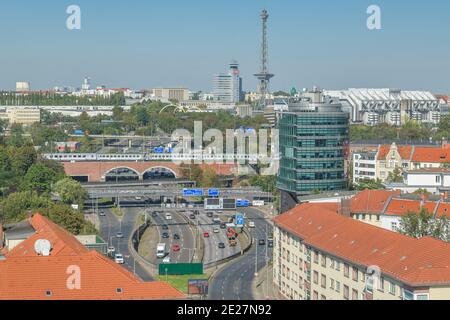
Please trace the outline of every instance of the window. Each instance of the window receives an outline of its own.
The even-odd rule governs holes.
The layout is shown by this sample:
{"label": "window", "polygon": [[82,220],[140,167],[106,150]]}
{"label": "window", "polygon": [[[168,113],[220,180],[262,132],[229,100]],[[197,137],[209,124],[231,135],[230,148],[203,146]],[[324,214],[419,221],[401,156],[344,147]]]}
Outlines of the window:
{"label": "window", "polygon": [[393,282],[389,282],[389,293],[393,295],[397,294],[396,293],[396,286]]}
{"label": "window", "polygon": [[326,297],[323,295],[321,295],[321,300],[326,300]]}
{"label": "window", "polygon": [[334,269],[335,267],[335,260],[332,258],[330,258],[330,268]]}
{"label": "window", "polygon": [[348,278],[349,276],[349,266],[348,264],[344,264],[344,276]]}
{"label": "window", "polygon": [[344,289],[343,296],[345,300],[349,300],[349,287],[346,285],[344,285]]}
{"label": "window", "polygon": [[336,271],[340,271],[340,262],[338,261],[336,261]]}
{"label": "window", "polygon": [[319,253],[316,251],[314,251],[314,263],[318,264],[318,261],[319,257],[318,259]]}
{"label": "window", "polygon": [[119,294],[123,292],[122,288],[116,288],[116,293]]}
{"label": "window", "polygon": [[338,281],[336,281],[336,285],[335,288],[336,292],[340,293],[340,282]]}
{"label": "window", "polygon": [[354,267],[352,269],[352,278],[354,281],[358,281],[358,269]]}
{"label": "window", "polygon": [[398,227],[398,223],[396,222],[391,222],[391,230],[393,231],[397,231]]}
{"label": "window", "polygon": [[333,289],[334,291],[335,287],[335,280],[334,279],[330,279],[330,289]]}
{"label": "window", "polygon": [[382,276],[379,281],[379,286],[378,290],[382,292],[384,292],[384,279]]}
{"label": "window", "polygon": [[321,263],[322,267],[326,267],[326,261],[327,259],[325,255],[322,255],[321,259]]}
{"label": "window", "polygon": [[48,297],[52,296],[52,291],[51,290],[47,290],[46,292],[46,296]]}
{"label": "window", "polygon": [[318,293],[319,292],[315,291],[313,293],[313,300],[318,300]]}
{"label": "window", "polygon": [[441,183],[441,176],[436,176],[436,183]]}
{"label": "window", "polygon": [[415,296],[415,300],[429,300],[429,298],[428,294],[416,294]]}
{"label": "window", "polygon": [[358,295],[358,291],[355,289],[353,289],[352,292],[352,300],[358,300],[359,296]]}
{"label": "window", "polygon": [[313,276],[313,282],[316,284],[318,284],[318,272],[316,271],[314,271]]}
{"label": "window", "polygon": [[321,277],[321,284],[322,288],[326,288],[326,276],[322,274]]}

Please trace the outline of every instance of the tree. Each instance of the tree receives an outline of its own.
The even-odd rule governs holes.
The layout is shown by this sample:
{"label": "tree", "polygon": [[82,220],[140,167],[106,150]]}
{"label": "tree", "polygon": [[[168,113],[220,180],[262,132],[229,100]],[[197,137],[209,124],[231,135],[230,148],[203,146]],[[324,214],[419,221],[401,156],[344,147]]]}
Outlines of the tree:
{"label": "tree", "polygon": [[62,201],[66,204],[77,204],[81,208],[83,207],[84,203],[87,198],[87,194],[86,190],[82,187],[80,183],[70,178],[66,178],[58,181],[54,186],[54,191],[60,196]]}
{"label": "tree", "polygon": [[27,191],[34,191],[40,194],[47,193],[51,191],[52,184],[56,182],[58,177],[58,173],[43,164],[38,162],[32,165],[29,169],[24,177],[22,184],[22,190]]}
{"label": "tree", "polygon": [[249,180],[251,186],[253,186],[260,187],[262,191],[274,193],[276,190],[276,177],[274,176],[268,176],[254,175],[256,176],[252,176]]}
{"label": "tree", "polygon": [[3,119],[0,119],[0,134],[2,134],[7,127],[8,125],[8,121]]}
{"label": "tree", "polygon": [[388,176],[387,181],[393,183],[402,183],[404,182],[404,178],[403,177],[402,172],[399,168],[395,168],[393,172],[390,172]]}
{"label": "tree", "polygon": [[361,179],[356,186],[356,190],[360,191],[367,190],[376,190],[383,189],[385,188],[380,179],[375,180],[367,179]]}
{"label": "tree", "polygon": [[429,236],[446,241],[450,241],[449,240],[448,230],[450,225],[447,217],[435,218],[426,208],[422,207],[418,213],[410,211],[401,219],[400,226],[398,231],[402,234],[410,236],[416,238],[420,238],[424,237]]}
{"label": "tree", "polygon": [[80,234],[85,226],[85,221],[82,213],[74,210],[70,206],[63,204],[55,204],[51,206],[40,210],[40,213],[73,234],[76,235]]}
{"label": "tree", "polygon": [[36,192],[27,191],[25,192],[18,192],[10,194],[1,204],[1,211],[3,212],[3,216],[4,222],[8,223],[17,222],[22,220],[26,218],[28,211],[34,212],[49,207],[53,205],[52,201],[48,198],[39,196]]}
{"label": "tree", "polygon": [[203,171],[202,178],[200,186],[205,187],[214,187],[218,186],[219,180],[217,175],[215,171],[212,167],[206,167]]}

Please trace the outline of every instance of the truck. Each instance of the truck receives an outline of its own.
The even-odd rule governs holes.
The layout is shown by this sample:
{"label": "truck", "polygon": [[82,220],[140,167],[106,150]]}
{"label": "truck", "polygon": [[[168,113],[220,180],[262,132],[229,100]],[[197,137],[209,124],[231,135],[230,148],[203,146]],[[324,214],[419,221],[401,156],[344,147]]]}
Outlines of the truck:
{"label": "truck", "polygon": [[156,254],[157,258],[164,258],[166,254],[166,244],[164,243],[159,243],[157,246],[157,252]]}

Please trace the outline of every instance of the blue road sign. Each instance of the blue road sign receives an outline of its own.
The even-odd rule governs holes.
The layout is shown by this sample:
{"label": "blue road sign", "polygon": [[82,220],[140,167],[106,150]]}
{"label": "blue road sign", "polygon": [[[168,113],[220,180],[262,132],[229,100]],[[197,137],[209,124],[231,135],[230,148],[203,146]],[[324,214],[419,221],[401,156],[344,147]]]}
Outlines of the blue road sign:
{"label": "blue road sign", "polygon": [[212,197],[216,197],[219,196],[219,190],[217,189],[208,189],[208,196]]}
{"label": "blue road sign", "polygon": [[203,190],[201,189],[183,189],[183,196],[188,197],[196,197],[203,196]]}
{"label": "blue road sign", "polygon": [[250,201],[248,200],[243,200],[240,199],[236,200],[236,207],[249,207],[250,205]]}
{"label": "blue road sign", "polygon": [[244,226],[244,216],[241,214],[237,214],[236,217],[236,226],[240,227]]}

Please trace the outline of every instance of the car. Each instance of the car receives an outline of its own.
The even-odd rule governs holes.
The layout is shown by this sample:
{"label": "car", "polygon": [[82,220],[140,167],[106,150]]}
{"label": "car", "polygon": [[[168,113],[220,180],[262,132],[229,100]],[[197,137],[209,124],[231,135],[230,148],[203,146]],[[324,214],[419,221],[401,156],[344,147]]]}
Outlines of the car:
{"label": "car", "polygon": [[165,217],[166,220],[172,220],[172,215],[169,213],[167,213]]}
{"label": "car", "polygon": [[199,215],[200,214],[199,210],[194,210],[193,214],[194,212],[194,215]]}
{"label": "car", "polygon": [[174,240],[179,240],[180,238],[181,237],[177,234],[174,234],[173,237]]}
{"label": "car", "polygon": [[102,209],[99,213],[99,216],[103,217],[107,215],[106,214]]}
{"label": "car", "polygon": [[221,242],[221,243],[218,244],[218,248],[221,249],[225,249],[226,245],[225,247],[225,244]]}
{"label": "car", "polygon": [[171,256],[168,256],[164,258],[162,262],[162,263],[167,264],[171,262],[170,257]]}
{"label": "car", "polygon": [[258,242],[259,245],[265,245],[266,242],[265,239],[260,239]]}
{"label": "car", "polygon": [[248,223],[249,228],[255,228],[255,222],[253,221],[249,221],[249,225]]}
{"label": "car", "polygon": [[107,250],[107,253],[110,254],[114,253],[115,251],[115,247],[111,246],[109,246]]}
{"label": "car", "polygon": [[214,228],[213,231],[215,233],[219,233],[220,232],[219,228]]}
{"label": "car", "polygon": [[168,225],[164,224],[163,226],[162,224],[162,230],[169,230],[169,229]]}
{"label": "car", "polygon": [[124,264],[124,259],[122,254],[115,254],[114,259],[117,264]]}
{"label": "car", "polygon": [[226,229],[227,228],[226,224],[222,223],[221,222],[220,228],[222,229]]}
{"label": "car", "polygon": [[175,252],[179,252],[181,249],[180,245],[176,244],[172,245],[172,251]]}
{"label": "car", "polygon": [[142,199],[142,197],[138,196],[136,196],[135,199],[137,201],[141,201]]}
{"label": "car", "polygon": [[190,219],[196,219],[196,218],[195,214],[191,214],[190,217]]}
{"label": "car", "polygon": [[220,225],[221,224],[221,220],[219,218],[215,218],[214,217],[213,222],[215,225]]}
{"label": "car", "polygon": [[268,240],[268,247],[271,248],[273,247],[273,240]]}
{"label": "car", "polygon": [[213,216],[213,212],[207,212],[207,217],[208,217],[212,218]]}
{"label": "car", "polygon": [[162,235],[163,240],[164,239],[168,239],[169,238],[169,234],[166,232],[165,231]]}
{"label": "car", "polygon": [[152,212],[152,217],[155,218],[158,216],[157,212]]}
{"label": "car", "polygon": [[209,238],[210,236],[208,232],[204,232],[203,234],[204,238]]}
{"label": "car", "polygon": [[122,232],[118,232],[116,235],[116,238],[123,238],[124,236]]}

